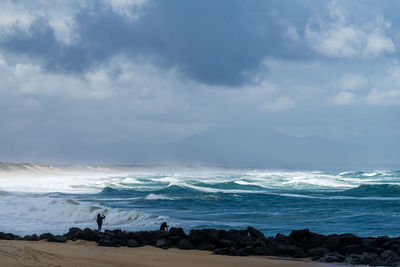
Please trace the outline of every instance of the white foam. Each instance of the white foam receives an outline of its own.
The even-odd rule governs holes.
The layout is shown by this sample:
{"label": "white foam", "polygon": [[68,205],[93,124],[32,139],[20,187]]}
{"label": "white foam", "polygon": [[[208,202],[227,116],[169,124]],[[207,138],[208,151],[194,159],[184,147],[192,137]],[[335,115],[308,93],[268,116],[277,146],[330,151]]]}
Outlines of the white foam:
{"label": "white foam", "polygon": [[2,231],[7,231],[17,233],[37,233],[49,231],[54,231],[56,233],[62,233],[67,231],[71,226],[84,227],[95,227],[96,217],[99,212],[107,217],[104,221],[104,226],[110,228],[139,228],[154,224],[156,226],[167,218],[161,216],[157,216],[133,210],[125,210],[121,209],[104,207],[100,205],[95,205],[91,203],[79,202],[75,199],[61,198],[54,198],[46,196],[19,194],[15,194],[0,198],[0,205],[2,208],[2,215],[0,218],[0,224]]}
{"label": "white foam", "polygon": [[144,198],[147,200],[174,200],[175,198],[170,197],[159,194],[155,194],[151,193],[149,194]]}

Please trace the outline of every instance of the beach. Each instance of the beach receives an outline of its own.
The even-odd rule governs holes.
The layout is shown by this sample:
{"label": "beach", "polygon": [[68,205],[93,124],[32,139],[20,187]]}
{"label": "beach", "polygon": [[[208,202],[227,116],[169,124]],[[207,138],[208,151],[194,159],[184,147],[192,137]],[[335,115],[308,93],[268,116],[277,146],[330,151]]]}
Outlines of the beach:
{"label": "beach", "polygon": [[256,256],[242,257],[236,257],[219,255],[215,255],[208,251],[193,250],[187,251],[176,249],[170,249],[166,250],[150,246],[135,248],[130,248],[122,247],[118,248],[97,246],[95,242],[81,241],[69,241],[63,244],[59,243],[53,243],[41,241],[37,242],[0,240],[0,266],[63,266],[61,267],[83,266],[88,267],[93,266],[100,267],[117,266],[121,267],[126,266],[144,266],[148,267],[155,266],[187,266],[196,267],[205,266],[209,267],[226,266],[234,267],[245,266],[253,267],[262,266],[280,267],[293,266],[303,267],[331,266],[328,264],[309,262],[308,260],[284,259],[273,257]]}

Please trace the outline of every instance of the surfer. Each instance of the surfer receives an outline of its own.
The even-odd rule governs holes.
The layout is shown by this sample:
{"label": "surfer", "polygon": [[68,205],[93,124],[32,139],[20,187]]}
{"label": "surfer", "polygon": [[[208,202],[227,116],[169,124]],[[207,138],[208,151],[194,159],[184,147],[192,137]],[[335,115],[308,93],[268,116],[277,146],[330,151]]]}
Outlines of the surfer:
{"label": "surfer", "polygon": [[97,216],[98,231],[101,232],[102,222],[103,224],[103,219],[105,219],[105,216],[104,215],[100,215],[100,212]]}
{"label": "surfer", "polygon": [[168,231],[168,230],[169,224],[168,226],[166,222],[163,222],[160,227],[160,231]]}

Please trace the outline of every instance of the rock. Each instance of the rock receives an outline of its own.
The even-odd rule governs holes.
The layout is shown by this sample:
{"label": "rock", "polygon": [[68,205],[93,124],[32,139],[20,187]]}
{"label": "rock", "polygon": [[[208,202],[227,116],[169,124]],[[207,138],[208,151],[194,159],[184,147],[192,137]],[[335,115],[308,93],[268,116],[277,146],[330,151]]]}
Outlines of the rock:
{"label": "rock", "polygon": [[361,254],[360,257],[360,263],[366,265],[370,264],[372,262],[373,258],[369,253],[365,252]]}
{"label": "rock", "polygon": [[248,237],[248,231],[246,230],[236,230],[232,229],[228,231],[227,231],[225,235],[227,236],[220,236],[220,238],[228,239],[233,241],[238,242],[243,236]]}
{"label": "rock", "polygon": [[310,257],[314,257],[316,256],[323,257],[324,255],[329,253],[330,252],[327,248],[321,247],[317,247],[319,248],[313,248],[307,251],[307,255]]}
{"label": "rock", "polygon": [[225,239],[221,239],[219,242],[219,245],[218,246],[222,248],[229,247],[235,247],[235,243],[233,241]]}
{"label": "rock", "polygon": [[360,245],[361,243],[361,238],[349,233],[345,233],[347,234],[343,234],[339,235],[340,242],[340,246],[345,247],[343,246],[351,245],[355,245],[353,244]]}
{"label": "rock", "polygon": [[277,235],[276,233],[275,239],[280,242],[287,242],[288,240],[288,236],[287,236],[283,234],[278,233]]}
{"label": "rock", "polygon": [[100,239],[97,244],[99,246],[114,247],[120,247],[120,246],[117,242],[113,241],[106,240],[102,239]]}
{"label": "rock", "polygon": [[310,231],[308,239],[310,242],[312,248],[315,248],[321,246],[324,240],[324,235],[311,232]]}
{"label": "rock", "polygon": [[47,240],[49,242],[65,243],[67,242],[67,239],[64,237],[59,235],[53,236],[55,235],[52,235],[48,237]]}
{"label": "rock", "polygon": [[278,244],[276,248],[276,254],[279,256],[285,256],[301,258],[305,258],[306,256],[306,255],[302,249],[302,248],[295,246],[296,245],[287,244],[283,243],[285,244]]}
{"label": "rock", "polygon": [[265,239],[265,237],[263,233],[258,230],[254,228],[249,226],[248,228],[247,226],[247,230],[250,236],[256,239]]}
{"label": "rock", "polygon": [[325,240],[323,241],[322,246],[330,250],[331,251],[335,251],[339,249],[340,247],[340,240],[338,235],[334,234],[335,235],[331,235],[327,236]]}
{"label": "rock", "polygon": [[361,245],[357,245],[353,244],[355,245],[348,245],[341,248],[341,250],[345,255],[358,254],[363,254],[361,253],[365,252],[364,247]]}
{"label": "rock", "polygon": [[177,244],[182,238],[181,237],[177,235],[172,235],[174,236],[169,236],[170,241],[171,240],[173,244]]}
{"label": "rock", "polygon": [[[129,238],[129,234],[124,231],[120,229],[117,229],[113,230],[105,230],[103,235],[107,235],[108,236],[110,240],[122,242],[120,241],[127,241]],[[104,239],[104,237],[101,238]],[[96,232],[98,233],[97,230]],[[99,234],[101,234],[100,232]]]}
{"label": "rock", "polygon": [[0,232],[0,240],[22,240],[22,238],[20,236],[12,234],[13,233],[6,233]]}
{"label": "rock", "polygon": [[40,240],[38,236],[35,234],[31,235],[25,235],[23,238],[23,240],[30,241],[38,241]]}
{"label": "rock", "polygon": [[390,250],[386,250],[380,254],[381,258],[387,263],[391,265],[395,262],[396,262],[400,261],[400,257],[394,252]]}
{"label": "rock", "polygon": [[[245,248],[242,248],[237,250],[237,255],[240,256],[248,256],[250,255],[249,250]],[[230,248],[233,249],[235,250],[235,248]]]}
{"label": "rock", "polygon": [[375,239],[375,243],[376,247],[382,247],[382,245],[392,240],[391,239],[391,238],[387,236],[380,236]]}
{"label": "rock", "polygon": [[85,229],[79,232],[76,237],[78,238],[76,239],[80,239],[88,241],[93,241],[97,242],[98,241],[101,239],[101,235],[96,231],[94,231],[88,228],[85,228]]}
{"label": "rock", "polygon": [[222,248],[218,248],[213,250],[214,255],[215,254],[224,255],[228,255],[230,253],[231,249],[229,247],[226,247]]}
{"label": "rock", "polygon": [[189,236],[189,240],[194,244],[198,244],[203,241],[205,240],[205,232],[201,230],[196,230],[194,229],[190,231]]}
{"label": "rock", "polygon": [[130,239],[127,241],[127,246],[130,247],[139,247],[140,245],[136,240]]}
{"label": "rock", "polygon": [[62,236],[58,236],[58,235],[56,236],[50,233],[44,233],[45,234],[41,234],[39,237],[40,240],[47,240],[49,242],[53,242],[64,243],[68,240],[66,238]]}
{"label": "rock", "polygon": [[360,255],[352,254],[345,259],[345,263],[351,265],[360,265],[361,263]]}
{"label": "rock", "polygon": [[258,255],[268,256],[272,256],[276,255],[276,250],[274,248],[265,246],[259,246],[252,249],[251,254]]}
{"label": "rock", "polygon": [[361,244],[364,248],[364,250],[369,252],[370,251],[374,251],[376,249],[375,240],[376,239],[372,238],[366,237],[368,238],[362,238],[361,243]]}
{"label": "rock", "polygon": [[310,234],[310,230],[308,229],[303,229],[301,230],[294,230],[290,233],[288,239],[289,237],[289,242],[300,242],[306,237]]}
{"label": "rock", "polygon": [[242,237],[241,235],[237,241],[233,241],[234,244],[232,245],[236,248],[244,248],[249,246],[253,247],[255,241],[250,236],[246,236],[242,235]]}
{"label": "rock", "polygon": [[178,246],[180,249],[189,250],[194,248],[194,247],[190,240],[188,239],[183,239],[179,241]]}
{"label": "rock", "polygon": [[167,238],[162,238],[164,239],[160,239],[156,241],[155,246],[160,248],[167,249],[173,245],[173,242]]}
{"label": "rock", "polygon": [[172,236],[178,236],[182,239],[187,238],[187,236],[182,228],[179,228],[171,227],[169,231],[171,237]]}
{"label": "rock", "polygon": [[330,252],[332,253],[329,253],[323,257],[318,260],[321,262],[343,262],[345,259],[346,258],[342,255],[335,252]]}
{"label": "rock", "polygon": [[201,250],[211,250],[211,251],[215,249],[216,247],[215,245],[207,241],[203,241],[197,245],[196,248],[196,249]]}
{"label": "rock", "polygon": [[72,227],[72,229],[71,227],[67,233],[63,235],[66,239],[71,240],[75,240],[73,241],[77,240],[77,238],[78,234],[82,231],[81,229],[76,227]]}

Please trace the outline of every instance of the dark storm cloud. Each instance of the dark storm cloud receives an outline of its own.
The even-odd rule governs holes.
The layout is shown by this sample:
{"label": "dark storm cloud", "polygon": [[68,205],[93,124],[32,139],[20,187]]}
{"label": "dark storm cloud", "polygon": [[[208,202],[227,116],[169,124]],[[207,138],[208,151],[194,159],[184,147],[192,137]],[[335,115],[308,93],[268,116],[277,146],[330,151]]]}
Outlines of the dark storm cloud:
{"label": "dark storm cloud", "polygon": [[[208,84],[235,86],[240,86],[251,78],[248,73],[255,73],[266,56],[293,59],[310,56],[310,50],[285,36],[289,23],[287,19],[282,19],[282,15],[288,16],[299,23],[306,23],[304,13],[311,12],[299,2],[295,4],[287,2],[269,1],[242,1],[238,0],[212,1],[198,0],[192,1],[179,0],[175,1],[150,1],[132,10],[139,18],[133,19],[117,12],[102,2],[98,2],[80,11],[74,20],[77,26],[78,40],[73,46],[57,41],[53,30],[45,18],[39,19],[26,31],[16,29],[14,34],[2,42],[1,46],[8,51],[36,56],[44,61],[48,70],[55,71],[81,72],[117,54],[124,54],[136,61],[144,60],[149,61],[158,67],[171,68],[176,67],[191,79]],[[293,5],[299,6],[297,15],[293,13]]]}

